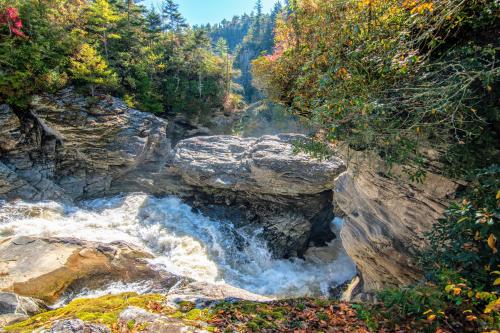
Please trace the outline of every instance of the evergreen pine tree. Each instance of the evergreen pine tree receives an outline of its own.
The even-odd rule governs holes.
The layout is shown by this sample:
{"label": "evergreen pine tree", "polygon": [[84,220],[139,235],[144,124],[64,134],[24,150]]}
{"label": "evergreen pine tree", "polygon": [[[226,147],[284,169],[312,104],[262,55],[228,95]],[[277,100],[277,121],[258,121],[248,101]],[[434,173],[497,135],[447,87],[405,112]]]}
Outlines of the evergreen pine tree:
{"label": "evergreen pine tree", "polygon": [[179,11],[178,6],[173,0],[165,0],[162,7],[163,30],[168,31],[179,31],[183,29],[188,27],[186,22],[182,15]]}
{"label": "evergreen pine tree", "polygon": [[106,62],[91,45],[84,43],[74,57],[70,59],[70,71],[74,80],[79,81],[88,85],[92,96],[95,96],[95,90],[96,86],[112,87],[116,85],[117,81],[116,75]]}

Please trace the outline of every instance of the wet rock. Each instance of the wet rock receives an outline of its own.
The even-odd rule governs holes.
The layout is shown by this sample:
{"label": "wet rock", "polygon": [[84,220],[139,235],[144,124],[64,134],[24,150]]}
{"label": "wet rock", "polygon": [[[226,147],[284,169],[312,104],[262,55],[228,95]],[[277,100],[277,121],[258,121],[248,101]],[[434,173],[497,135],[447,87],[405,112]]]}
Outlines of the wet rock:
{"label": "wet rock", "polygon": [[20,296],[13,293],[5,292],[0,292],[0,314],[20,314],[30,316],[43,312],[47,310],[47,306],[43,302],[43,301],[32,298]]}
{"label": "wet rock", "polygon": [[98,289],[114,281],[130,282],[162,279],[159,273],[152,269],[146,261],[151,255],[122,242],[116,242],[108,244],[81,241],[76,239],[20,237],[0,240],[0,289],[29,297],[34,297],[50,303],[55,301],[65,292],[70,289],[74,291],[82,288]]}
{"label": "wet rock", "polygon": [[111,330],[105,326],[95,324],[87,323],[81,320],[77,319],[71,320],[63,320],[55,322],[49,330],[43,330],[42,333],[111,333]]}
{"label": "wet rock", "polygon": [[136,332],[153,333],[165,332],[166,333],[209,333],[205,330],[196,328],[179,319],[172,318],[157,314],[154,314],[142,309],[134,307],[129,307],[120,314],[119,319],[123,326],[127,325],[127,323],[134,323],[136,328]]}

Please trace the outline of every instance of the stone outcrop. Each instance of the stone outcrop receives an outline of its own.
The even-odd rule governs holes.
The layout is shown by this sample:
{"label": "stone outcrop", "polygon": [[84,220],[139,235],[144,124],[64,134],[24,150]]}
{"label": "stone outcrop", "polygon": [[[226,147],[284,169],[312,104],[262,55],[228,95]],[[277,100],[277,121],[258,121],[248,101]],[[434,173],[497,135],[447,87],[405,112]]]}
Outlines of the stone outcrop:
{"label": "stone outcrop", "polygon": [[280,135],[276,136],[264,136],[260,138],[242,138],[231,136],[198,137],[181,141],[175,148],[172,166],[178,170],[184,180],[192,186],[279,196],[294,196],[316,194],[331,190],[336,177],[346,170],[345,164],[339,159],[334,157],[325,161],[314,159],[303,153],[295,153],[293,147],[294,141],[306,140],[304,136],[298,135]]}
{"label": "stone outcrop", "polygon": [[20,296],[13,293],[4,292],[0,292],[0,328],[28,319],[31,316],[38,314],[47,310],[47,306],[41,300]]}
{"label": "stone outcrop", "polygon": [[119,320],[125,328],[128,323],[134,323],[137,329],[134,331],[144,333],[157,333],[161,332],[176,333],[208,333],[207,330],[196,328],[187,324],[185,321],[149,312],[143,309],[134,307],[129,307],[120,314]]}
{"label": "stone outcrop", "polygon": [[215,301],[225,300],[229,301],[238,300],[245,300],[259,302],[269,302],[274,299],[267,297],[251,293],[251,292],[228,285],[220,285],[203,282],[189,281],[185,280],[180,282],[168,291],[168,301],[176,303],[188,301],[197,304],[209,304]]}
{"label": "stone outcrop", "polygon": [[304,154],[294,152],[293,142],[306,139],[300,135],[281,135],[245,139],[229,136],[198,137],[181,141],[175,147],[170,165],[170,171],[180,176],[184,182],[193,187],[192,203],[197,208],[220,219],[226,219],[236,223],[263,228],[263,236],[277,257],[301,256],[311,244],[322,246],[336,237],[330,229],[330,223],[334,217],[331,196],[334,179],[347,169],[340,159],[334,158],[323,161],[315,160]]}
{"label": "stone outcrop", "polygon": [[342,242],[347,252],[357,265],[362,280],[358,290],[369,294],[389,286],[399,286],[414,283],[423,277],[416,265],[417,252],[425,246],[424,234],[430,230],[433,224],[443,213],[448,202],[454,197],[458,184],[439,175],[429,173],[423,184],[410,184],[402,178],[392,178],[376,172],[377,167],[365,167],[361,170],[351,171],[340,176],[336,183],[334,200],[340,214],[345,215],[345,222],[341,232]]}
{"label": "stone outcrop", "polygon": [[69,320],[62,320],[54,322],[49,330],[45,329],[40,332],[42,333],[111,333],[111,330],[107,327],[103,325],[88,323],[78,319],[73,319]]}
{"label": "stone outcrop", "polygon": [[130,282],[160,279],[159,273],[152,269],[147,262],[151,255],[124,243],[118,242],[107,244],[88,242],[72,239],[19,237],[14,239],[8,238],[0,240],[0,290],[6,291],[29,297],[34,297],[50,303],[55,301],[68,290],[76,291],[82,288],[88,288],[93,289],[100,288],[114,281]]}
{"label": "stone outcrop", "polygon": [[150,114],[128,108],[123,101],[115,98],[102,96],[97,102],[90,102],[70,89],[66,89],[55,95],[36,96],[31,103],[31,112],[23,115],[22,121],[5,105],[0,107],[0,183],[0,199],[22,198],[31,200],[62,199],[68,200],[102,196],[125,191],[129,188],[149,190],[156,173],[163,169],[170,147],[170,142],[166,136],[167,122]]}

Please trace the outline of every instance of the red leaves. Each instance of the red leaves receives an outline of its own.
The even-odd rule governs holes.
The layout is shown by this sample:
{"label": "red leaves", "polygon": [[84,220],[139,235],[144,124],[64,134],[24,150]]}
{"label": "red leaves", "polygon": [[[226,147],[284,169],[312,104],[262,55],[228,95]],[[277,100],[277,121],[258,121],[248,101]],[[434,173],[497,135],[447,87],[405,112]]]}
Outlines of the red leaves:
{"label": "red leaves", "polygon": [[17,8],[9,7],[0,12],[0,25],[7,25],[9,29],[10,33],[16,36],[25,38],[26,36],[22,30],[23,24],[18,12]]}

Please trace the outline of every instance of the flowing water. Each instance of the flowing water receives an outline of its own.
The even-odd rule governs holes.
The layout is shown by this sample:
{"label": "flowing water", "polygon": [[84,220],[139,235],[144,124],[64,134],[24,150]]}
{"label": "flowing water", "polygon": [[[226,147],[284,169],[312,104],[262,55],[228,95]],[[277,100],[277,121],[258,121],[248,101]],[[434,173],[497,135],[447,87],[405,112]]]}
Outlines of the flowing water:
{"label": "flowing water", "polygon": [[[304,259],[274,259],[259,235],[260,231],[237,228],[229,222],[213,220],[193,211],[190,207],[174,197],[156,198],[143,194],[130,195],[87,201],[75,206],[52,202],[31,204],[23,202],[9,203],[0,203],[0,237],[14,236],[73,237],[90,241],[110,242],[120,240],[134,244],[153,253],[156,258],[151,260],[155,265],[177,275],[188,277],[199,281],[218,284],[228,284],[257,294],[276,297],[293,297],[326,295],[330,287],[343,283],[355,275],[355,267],[337,239],[324,248],[310,248]],[[142,284],[115,285],[110,287],[121,291],[145,288]],[[338,228],[339,220],[334,220],[331,228]]]}

